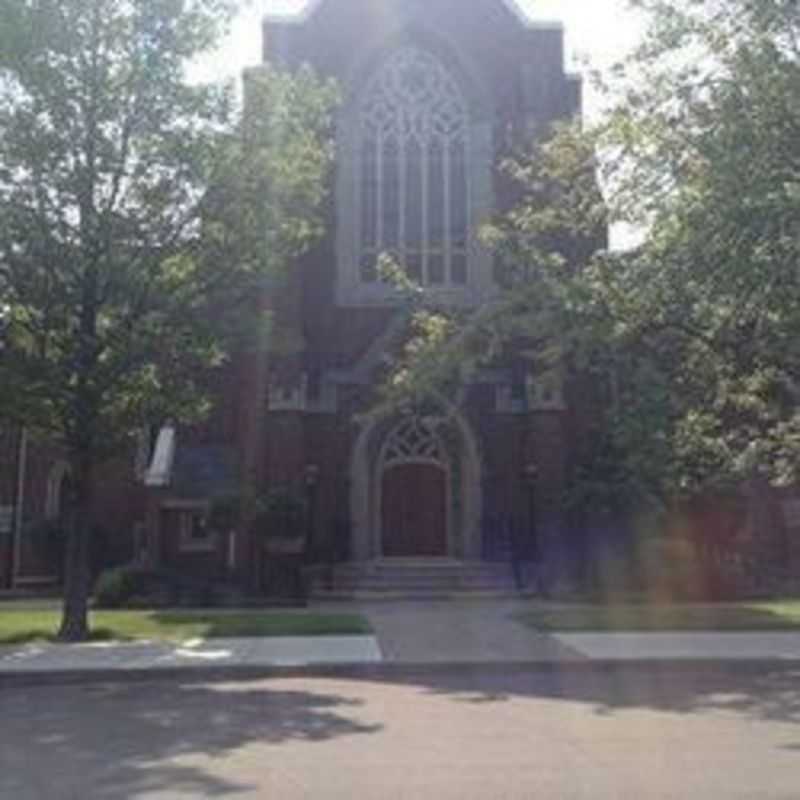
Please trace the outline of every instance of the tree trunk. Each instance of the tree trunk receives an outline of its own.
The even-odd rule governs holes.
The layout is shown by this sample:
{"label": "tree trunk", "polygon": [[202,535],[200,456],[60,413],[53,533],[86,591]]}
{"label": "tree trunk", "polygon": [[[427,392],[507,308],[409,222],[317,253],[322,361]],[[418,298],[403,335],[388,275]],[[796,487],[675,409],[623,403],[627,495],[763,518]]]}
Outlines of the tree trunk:
{"label": "tree trunk", "polygon": [[75,460],[75,493],[73,507],[69,516],[67,543],[64,568],[64,578],[63,615],[58,637],[61,641],[74,642],[86,641],[89,637],[88,604],[90,589],[88,554],[91,525],[92,491],[92,471],[90,459],[84,454]]}

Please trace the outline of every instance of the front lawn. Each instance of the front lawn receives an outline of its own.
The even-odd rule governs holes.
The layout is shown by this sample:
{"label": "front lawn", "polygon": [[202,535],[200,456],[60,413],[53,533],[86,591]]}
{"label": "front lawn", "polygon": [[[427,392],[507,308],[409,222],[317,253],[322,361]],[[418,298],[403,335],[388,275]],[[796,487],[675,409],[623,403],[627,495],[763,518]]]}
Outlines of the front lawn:
{"label": "front lawn", "polygon": [[[364,618],[356,614],[327,614],[299,611],[255,611],[93,611],[90,616],[93,641],[133,641],[142,639],[181,642],[192,639],[203,638],[349,635],[371,634],[371,628]],[[54,640],[60,621],[60,612],[56,610],[11,610],[0,610],[0,645],[18,644],[40,640]]]}
{"label": "front lawn", "polygon": [[800,600],[706,604],[625,604],[603,605],[573,604],[537,604],[517,615],[518,620],[531,627],[542,630],[567,632],[574,631],[719,631],[800,631]]}

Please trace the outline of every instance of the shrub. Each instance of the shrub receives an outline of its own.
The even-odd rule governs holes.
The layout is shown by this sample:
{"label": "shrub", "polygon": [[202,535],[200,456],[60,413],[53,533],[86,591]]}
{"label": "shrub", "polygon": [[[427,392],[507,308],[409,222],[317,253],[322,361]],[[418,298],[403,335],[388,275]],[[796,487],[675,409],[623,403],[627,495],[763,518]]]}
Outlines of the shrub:
{"label": "shrub", "polygon": [[119,608],[125,606],[135,596],[140,592],[140,577],[133,569],[126,567],[117,567],[101,573],[95,585],[95,605],[100,608]]}
{"label": "shrub", "polygon": [[689,540],[678,538],[652,538],[644,542],[640,551],[640,560],[647,594],[653,599],[660,601],[680,601],[705,599],[709,588],[705,585],[701,560],[694,545]]}
{"label": "shrub", "polygon": [[202,577],[195,577],[168,570],[155,569],[132,565],[128,565],[107,570],[102,573],[95,584],[95,607],[108,609],[168,607],[172,606],[209,607],[216,604],[217,598],[213,581]]}
{"label": "shrub", "polygon": [[45,570],[50,570],[60,578],[63,576],[63,570],[67,536],[67,528],[62,519],[52,520],[39,519],[27,525],[24,534],[26,538],[30,540],[39,558],[43,560]]}
{"label": "shrub", "polygon": [[589,572],[589,582],[588,586],[593,600],[604,603],[623,602],[641,591],[643,581],[637,571],[630,553],[625,547],[617,547],[605,546],[592,551],[592,556]]}
{"label": "shrub", "polygon": [[242,503],[242,497],[237,494],[227,494],[216,497],[212,502],[209,510],[208,521],[211,528],[215,530],[226,531],[234,529],[241,515]]}
{"label": "shrub", "polygon": [[281,488],[274,488],[265,495],[257,500],[254,527],[260,536],[270,539],[302,537],[306,536],[307,516],[307,506],[304,500],[298,495],[287,489]]}

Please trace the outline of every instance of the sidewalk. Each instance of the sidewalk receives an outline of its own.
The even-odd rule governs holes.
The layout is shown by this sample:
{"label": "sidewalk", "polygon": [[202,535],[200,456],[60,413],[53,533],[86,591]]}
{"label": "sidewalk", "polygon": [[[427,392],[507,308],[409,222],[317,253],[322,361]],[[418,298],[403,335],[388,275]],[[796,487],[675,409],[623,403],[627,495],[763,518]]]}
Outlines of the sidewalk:
{"label": "sidewalk", "polygon": [[554,635],[561,644],[592,660],[608,662],[655,661],[787,661],[800,663],[800,633],[788,632],[675,632],[646,633],[641,631],[620,633],[566,633]]}
{"label": "sidewalk", "polygon": [[197,640],[177,645],[165,643],[95,644],[76,645],[34,644],[0,649],[0,686],[19,680],[37,682],[116,680],[178,675],[186,678],[251,676],[294,673],[303,674],[329,670],[362,674],[417,669],[543,668],[560,669],[622,665],[687,664],[710,663],[738,665],[775,663],[800,665],[800,632],[727,633],[711,632],[673,633],[546,633],[525,627],[512,618],[520,606],[516,601],[473,601],[457,602],[407,602],[364,604],[351,608],[367,616],[374,630],[373,636],[332,636]]}
{"label": "sidewalk", "polygon": [[177,644],[158,642],[114,643],[95,643],[71,645],[39,643],[10,648],[0,649],[0,686],[4,678],[37,677],[51,676],[71,679],[83,675],[88,679],[107,678],[112,679],[116,676],[184,674],[227,673],[301,669],[317,666],[362,665],[377,664],[383,660],[375,636],[317,636],[313,637],[277,637],[198,640]]}

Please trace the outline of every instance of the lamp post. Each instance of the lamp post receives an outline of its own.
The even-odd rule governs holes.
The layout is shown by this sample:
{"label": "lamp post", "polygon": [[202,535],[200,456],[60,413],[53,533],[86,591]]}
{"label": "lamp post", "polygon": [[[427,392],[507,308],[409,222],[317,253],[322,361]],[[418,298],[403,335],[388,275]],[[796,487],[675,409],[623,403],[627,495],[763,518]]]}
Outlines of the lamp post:
{"label": "lamp post", "polygon": [[314,534],[316,511],[316,493],[319,477],[319,467],[315,464],[309,464],[305,466],[304,476],[307,506],[306,521],[306,541],[304,552],[299,557],[296,564],[296,583],[298,600],[305,604],[308,594],[307,577],[303,568],[303,561],[307,564],[313,559],[312,548],[314,544]]}
{"label": "lamp post", "polygon": [[23,425],[19,431],[16,462],[16,480],[13,517],[12,542],[11,588],[16,588],[21,573],[22,561],[22,531],[24,515],[25,495],[27,472],[27,464],[28,442],[27,430]]}
{"label": "lamp post", "polygon": [[533,524],[535,509],[533,505],[536,479],[538,472],[535,463],[529,463],[524,466],[521,476],[521,484],[525,486],[528,504],[529,524],[528,530],[516,519],[512,521],[511,532],[511,564],[514,581],[517,589],[521,592],[525,587],[525,577],[522,564],[530,558],[532,548]]}
{"label": "lamp post", "polygon": [[539,475],[539,468],[535,461],[531,461],[525,465],[523,473],[523,479],[527,492],[528,514],[528,544],[527,551],[531,559],[535,562],[539,562],[539,548],[537,524],[536,492]]}
{"label": "lamp post", "polygon": [[320,469],[318,465],[314,464],[308,464],[305,468],[305,482],[308,508],[307,515],[307,552],[311,553],[311,547],[313,542],[316,518],[316,493],[318,485]]}
{"label": "lamp post", "polygon": [[529,557],[534,566],[534,578],[536,582],[538,592],[544,596],[548,595],[546,580],[542,560],[542,552],[537,522],[537,508],[536,499],[537,485],[540,475],[538,465],[532,461],[525,465],[523,473],[523,479],[527,489],[529,526],[528,531],[528,549]]}
{"label": "lamp post", "polygon": [[[26,499],[25,495],[27,478],[28,464],[29,437],[27,429],[23,423],[19,429],[15,461],[16,472],[13,498],[11,559],[10,570],[10,588],[16,588],[22,571],[22,532]],[[9,345],[10,333],[12,324],[11,319],[12,308],[9,303],[0,301],[0,359],[4,356]]]}

